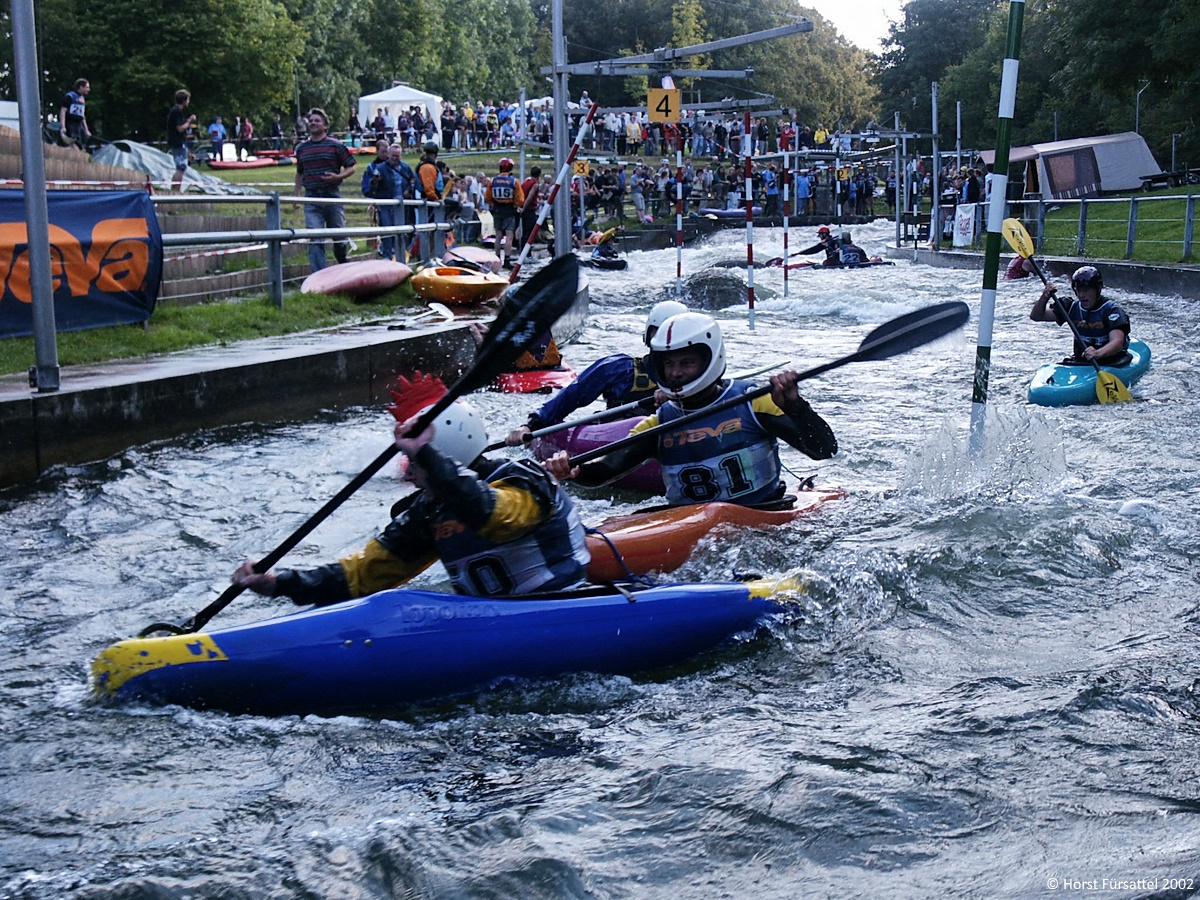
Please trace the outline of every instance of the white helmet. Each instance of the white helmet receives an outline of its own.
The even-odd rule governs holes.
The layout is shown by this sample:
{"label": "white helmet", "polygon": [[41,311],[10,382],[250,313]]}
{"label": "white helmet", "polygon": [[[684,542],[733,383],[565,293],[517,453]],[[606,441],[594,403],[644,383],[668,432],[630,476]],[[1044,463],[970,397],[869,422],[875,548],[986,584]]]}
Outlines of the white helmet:
{"label": "white helmet", "polygon": [[[462,399],[454,402],[433,420],[434,434],[430,444],[441,453],[464,465],[469,465],[481,454],[488,443],[488,437],[484,424],[472,406]],[[423,415],[433,404],[419,411],[418,415]]]}
{"label": "white helmet", "polygon": [[688,312],[687,306],[678,300],[666,300],[660,302],[653,307],[647,317],[643,340],[645,345],[649,348],[653,332],[660,328],[667,319],[676,315]]}
{"label": "white helmet", "polygon": [[[693,396],[713,385],[724,375],[726,364],[722,337],[718,323],[711,317],[701,313],[686,312],[671,317],[664,322],[650,341],[650,352],[647,358],[648,369],[657,384],[670,398],[678,400]],[[708,352],[702,373],[693,381],[673,389],[664,383],[660,361],[663,354],[683,349],[689,347],[696,347]]]}

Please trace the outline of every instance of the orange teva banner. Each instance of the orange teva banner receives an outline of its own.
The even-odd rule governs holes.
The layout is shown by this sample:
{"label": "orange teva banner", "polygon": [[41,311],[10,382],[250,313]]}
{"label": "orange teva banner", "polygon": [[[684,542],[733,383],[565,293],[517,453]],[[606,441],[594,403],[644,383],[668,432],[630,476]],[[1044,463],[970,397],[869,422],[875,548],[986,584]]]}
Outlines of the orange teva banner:
{"label": "orange teva banner", "polygon": [[[149,195],[143,191],[48,192],[49,233],[56,330],[68,331],[147,320],[155,309],[162,272],[162,237]],[[33,334],[29,263],[23,192],[19,191],[0,191],[0,285],[0,338]]]}

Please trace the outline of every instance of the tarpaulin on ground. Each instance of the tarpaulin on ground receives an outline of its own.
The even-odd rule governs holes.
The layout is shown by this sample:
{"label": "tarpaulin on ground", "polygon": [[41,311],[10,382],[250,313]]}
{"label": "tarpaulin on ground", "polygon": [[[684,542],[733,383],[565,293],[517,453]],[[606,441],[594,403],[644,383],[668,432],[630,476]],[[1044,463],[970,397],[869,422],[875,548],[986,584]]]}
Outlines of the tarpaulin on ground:
{"label": "tarpaulin on ground", "polygon": [[[158,295],[162,273],[162,237],[149,194],[139,191],[48,192],[50,254],[56,330],[69,331],[126,323],[144,322],[152,314]],[[0,338],[33,334],[32,301],[23,191],[0,191],[0,313]]]}

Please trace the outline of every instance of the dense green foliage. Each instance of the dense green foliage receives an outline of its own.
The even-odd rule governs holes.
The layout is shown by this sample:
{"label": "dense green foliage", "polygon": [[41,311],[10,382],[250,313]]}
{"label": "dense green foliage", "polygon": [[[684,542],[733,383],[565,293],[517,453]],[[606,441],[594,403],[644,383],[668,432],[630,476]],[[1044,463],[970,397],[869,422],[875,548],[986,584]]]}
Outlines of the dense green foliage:
{"label": "dense green foliage", "polygon": [[[552,91],[540,68],[550,64],[551,0],[181,0],[165,5],[154,0],[39,0],[37,11],[45,108],[56,113],[63,91],[80,75],[92,81],[88,120],[101,136],[160,140],[174,89],[189,88],[197,116],[248,114],[262,128],[276,110],[290,123],[298,108],[323,105],[340,123],[356,97],[402,80],[460,103],[544,96]],[[994,143],[999,82],[1010,5],[999,0],[908,0],[878,55],[852,46],[801,0],[765,0],[735,4],[718,0],[562,0],[569,62],[576,63],[687,45],[770,29],[806,16],[816,26],[812,32],[728,49],[689,60],[687,68],[754,69],[753,78],[679,80],[687,101],[770,96],[807,123],[854,131],[873,119],[887,127],[898,111],[905,130],[930,131],[930,84],[938,81],[943,146],[954,136],[957,104],[961,104],[964,147],[985,148]],[[1029,0],[1025,4],[1019,91],[1012,138],[1019,144],[1131,130],[1137,125],[1164,166],[1169,165],[1173,135],[1179,161],[1200,165],[1200,138],[1195,125],[1195,87],[1200,84],[1200,21],[1194,0],[1151,0],[1129,5],[1100,0]],[[574,76],[570,87],[610,107],[644,103],[645,77]],[[0,67],[0,92],[15,96],[11,67]],[[0,39],[11,45],[6,19],[0,19]]]}
{"label": "dense green foliage", "polygon": [[[1200,21],[1194,0],[1151,0],[1136,4],[1113,3],[1108,0],[1030,0],[1026,4],[1020,56],[1019,85],[1012,140],[1019,144],[1136,130],[1143,134],[1162,166],[1169,167],[1174,134],[1178,165],[1200,165],[1200,136],[1195,123],[1195,92],[1200,83],[1200,59],[1194,50],[1200,40]],[[963,146],[989,149],[995,142],[1001,61],[1004,55],[1010,5],[996,0],[911,0],[904,7],[904,20],[893,25],[881,62],[879,103],[885,117],[900,109],[907,128],[927,131],[931,126],[930,81],[939,81],[939,123],[943,135],[953,136],[956,104],[962,102]]]}

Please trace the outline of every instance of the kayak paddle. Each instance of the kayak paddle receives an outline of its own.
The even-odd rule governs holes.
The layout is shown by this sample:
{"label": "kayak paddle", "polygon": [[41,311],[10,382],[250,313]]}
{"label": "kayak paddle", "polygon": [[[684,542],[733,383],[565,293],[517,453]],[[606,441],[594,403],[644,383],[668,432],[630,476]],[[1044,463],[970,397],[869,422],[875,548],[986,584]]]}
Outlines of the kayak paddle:
{"label": "kayak paddle", "polygon": [[[1034,248],[1031,237],[1020,221],[1015,218],[1006,218],[1002,224],[1002,233],[1008,243],[1020,256],[1029,261],[1044,285],[1048,285],[1049,281],[1033,258]],[[1131,402],[1133,398],[1125,384],[1115,375],[1103,369],[1097,361],[1093,359],[1089,360],[1097,372],[1096,392],[1099,403],[1106,404],[1117,402]],[[1084,342],[1078,327],[1069,317],[1065,306],[1055,293],[1051,298],[1057,309],[1082,345]]]}
{"label": "kayak paddle", "polygon": [[[409,434],[419,434],[459,397],[488,385],[502,372],[541,334],[551,327],[574,303],[578,286],[578,261],[574,254],[566,254],[540,269],[528,282],[510,291],[468,369],[441,397],[440,380],[426,377],[409,381],[402,379],[401,386],[417,396],[394,395],[409,409],[415,410],[430,402],[434,403],[411,427]],[[255,573],[266,572],[341,505],[400,451],[392,442],[378,457],[277,547],[254,565]],[[138,637],[145,637],[157,632],[180,634],[196,632],[246,589],[236,584],[230,586],[213,602],[182,624],[155,623],[142,630]]]}
{"label": "kayak paddle", "polygon": [[[533,431],[523,439],[526,445],[534,440],[564,430],[578,426],[617,419],[627,414],[633,415],[638,412],[648,414],[654,411],[653,395],[641,399],[571,420],[562,422]],[[736,379],[745,379],[782,367],[790,361],[777,361],[750,371],[735,373],[730,377]],[[506,441],[502,440],[485,446],[484,452],[490,452],[507,447]]]}
{"label": "kayak paddle", "polygon": [[[879,326],[868,334],[855,352],[799,373],[796,380],[803,381],[853,362],[884,360],[932,342],[965,325],[969,318],[969,307],[959,300],[934,305],[902,315]],[[573,466],[595,459],[668,430],[672,430],[718,412],[769,394],[772,388],[767,385],[707,406],[679,418],[572,457],[569,462]]]}

